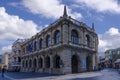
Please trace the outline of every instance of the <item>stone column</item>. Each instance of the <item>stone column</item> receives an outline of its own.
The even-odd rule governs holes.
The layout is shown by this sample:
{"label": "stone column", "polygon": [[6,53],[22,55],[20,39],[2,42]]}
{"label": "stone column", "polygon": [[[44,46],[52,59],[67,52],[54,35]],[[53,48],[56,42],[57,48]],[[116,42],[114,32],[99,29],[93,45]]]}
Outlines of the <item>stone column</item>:
{"label": "stone column", "polygon": [[72,69],[71,71],[71,51],[67,49],[65,49],[64,51],[63,49],[62,55],[63,67],[63,74],[71,73]]}
{"label": "stone column", "polygon": [[50,55],[50,73],[53,73],[53,57],[54,56]]}
{"label": "stone column", "polygon": [[[38,72],[39,71],[39,63],[38,63],[39,61],[38,57],[36,57],[36,65],[38,65],[36,66],[36,70]],[[36,55],[37,56],[37,55]]]}
{"label": "stone column", "polygon": [[68,44],[68,37],[69,39],[68,31],[69,33],[68,26],[68,25],[65,21],[63,24],[63,28],[62,26],[63,30],[63,33],[62,31],[63,35],[63,44]]}
{"label": "stone column", "polygon": [[95,54],[93,54],[92,57],[92,64],[93,62],[92,67],[94,71],[95,69]]}

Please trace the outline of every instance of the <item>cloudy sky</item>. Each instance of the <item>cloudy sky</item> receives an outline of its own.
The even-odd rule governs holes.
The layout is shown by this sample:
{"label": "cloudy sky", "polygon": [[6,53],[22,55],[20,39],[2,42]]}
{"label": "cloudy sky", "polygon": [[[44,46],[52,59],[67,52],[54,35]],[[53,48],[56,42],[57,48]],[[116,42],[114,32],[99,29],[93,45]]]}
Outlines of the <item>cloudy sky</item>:
{"label": "cloudy sky", "polygon": [[71,16],[76,19],[87,24],[89,27],[94,21],[96,33],[98,34],[99,38],[99,52],[101,53],[108,49],[120,47],[120,5],[120,1],[118,0],[75,0],[0,0],[0,43],[0,53],[4,53],[6,51],[10,51],[12,43],[18,38],[28,38],[36,33],[48,25],[53,22],[61,16],[62,16],[63,12],[63,6],[66,5],[67,7],[69,17],[70,16]]}

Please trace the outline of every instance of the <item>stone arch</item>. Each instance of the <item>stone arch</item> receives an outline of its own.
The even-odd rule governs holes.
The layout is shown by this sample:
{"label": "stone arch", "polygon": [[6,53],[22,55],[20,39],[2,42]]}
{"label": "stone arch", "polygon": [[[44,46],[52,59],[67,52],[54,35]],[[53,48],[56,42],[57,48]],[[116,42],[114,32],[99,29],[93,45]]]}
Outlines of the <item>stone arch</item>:
{"label": "stone arch", "polygon": [[22,65],[24,69],[25,66],[25,60],[22,60]]}
{"label": "stone arch", "polygon": [[39,40],[39,49],[42,49],[43,43],[42,44],[43,40],[41,37]]}
{"label": "stone arch", "polygon": [[72,73],[77,73],[78,71],[78,70],[79,64],[78,66],[79,62],[79,59],[77,55],[72,55],[71,60],[71,65]]}
{"label": "stone arch", "polygon": [[50,35],[47,35],[46,38],[46,47],[49,47],[51,44],[51,39]]}
{"label": "stone arch", "polygon": [[39,68],[43,68],[43,58],[40,56],[38,59],[38,64]]}
{"label": "stone arch", "polygon": [[34,72],[36,70],[37,66],[37,59],[35,57],[33,60],[33,66]]}
{"label": "stone arch", "polygon": [[89,54],[86,58],[86,67],[87,71],[90,71],[91,70],[92,60],[91,56]]}
{"label": "stone arch", "polygon": [[54,33],[54,44],[56,44],[60,43],[60,38],[61,38],[60,34],[60,30],[56,30]]}
{"label": "stone arch", "polygon": [[25,63],[25,67],[28,68],[28,60],[26,60]]}
{"label": "stone arch", "polygon": [[91,38],[90,35],[86,34],[86,43],[87,47],[91,47],[91,43],[90,45],[91,42]]}
{"label": "stone arch", "polygon": [[71,31],[71,39],[72,43],[77,44],[79,43],[79,34],[77,30],[73,29]]}
{"label": "stone arch", "polygon": [[62,62],[60,56],[56,55],[55,54],[53,61],[54,59],[54,65],[53,63],[54,67],[55,68],[60,68],[62,64]]}
{"label": "stone arch", "polygon": [[31,69],[32,65],[32,61],[33,60],[29,59],[29,66]]}
{"label": "stone arch", "polygon": [[45,66],[46,68],[50,68],[50,58],[51,57],[47,56],[45,58]]}
{"label": "stone arch", "polygon": [[34,44],[34,51],[38,50],[37,49],[37,41],[35,39]]}

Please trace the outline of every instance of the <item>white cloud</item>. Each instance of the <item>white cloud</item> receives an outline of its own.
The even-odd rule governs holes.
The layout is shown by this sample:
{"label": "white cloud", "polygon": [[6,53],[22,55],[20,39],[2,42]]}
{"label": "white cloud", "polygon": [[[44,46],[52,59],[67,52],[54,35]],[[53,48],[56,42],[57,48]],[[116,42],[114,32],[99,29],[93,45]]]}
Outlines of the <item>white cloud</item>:
{"label": "white cloud", "polygon": [[37,27],[38,27],[34,22],[30,20],[26,20],[26,21],[20,18],[19,17],[19,16],[10,15],[7,13],[6,12],[4,7],[0,7],[0,35],[1,33],[0,39],[12,39],[23,38],[27,37],[26,38],[30,37],[30,36],[35,34],[37,31]]}
{"label": "white cloud", "polygon": [[119,36],[119,30],[115,28],[110,28],[107,32],[108,34],[113,35],[117,35],[118,34]]}
{"label": "white cloud", "polygon": [[[63,15],[63,11],[64,7],[63,9],[64,4],[63,4],[58,0],[23,0],[22,3],[26,8],[30,10],[31,13],[32,11],[32,13],[41,15],[47,18],[58,18]],[[74,18],[82,18],[82,15],[81,14],[76,12],[72,12],[72,10],[71,9],[67,7],[68,10],[68,14]]]}
{"label": "white cloud", "polygon": [[3,46],[1,50],[0,49],[1,53],[10,52],[11,52],[12,48],[11,49],[11,45],[7,45],[9,46]]}
{"label": "white cloud", "polygon": [[84,5],[88,7],[89,8],[93,9],[99,12],[107,12],[116,13],[120,13],[120,3],[119,5],[118,0],[103,0],[105,1],[101,0],[76,0],[75,2],[80,5]]}
{"label": "white cloud", "polygon": [[120,33],[118,29],[113,27],[111,28],[103,34],[100,34],[99,37],[99,52],[103,52],[108,49],[111,49],[120,47]]}
{"label": "white cloud", "polygon": [[[18,17],[20,16],[10,15],[6,12],[6,11],[4,7],[0,7],[0,35],[1,33],[0,38],[0,44],[3,44],[0,46],[1,50],[0,48],[1,53],[2,51],[6,51],[6,50],[11,48],[9,48],[10,46],[7,45],[11,45],[12,43],[10,44],[10,42],[14,41],[18,38],[26,38],[30,37],[38,32],[37,28],[39,27],[32,21],[30,20],[24,20],[20,18]],[[1,46],[5,46],[4,47],[1,48]],[[7,48],[6,46],[7,46],[9,46]]]}

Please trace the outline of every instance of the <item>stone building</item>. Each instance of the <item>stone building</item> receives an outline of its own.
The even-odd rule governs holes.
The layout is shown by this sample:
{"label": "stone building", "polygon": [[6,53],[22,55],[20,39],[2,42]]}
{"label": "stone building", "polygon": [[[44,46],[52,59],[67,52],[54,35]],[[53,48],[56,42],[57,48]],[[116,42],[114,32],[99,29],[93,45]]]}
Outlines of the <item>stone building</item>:
{"label": "stone building", "polygon": [[20,71],[21,65],[21,57],[22,49],[22,45],[24,41],[23,39],[18,39],[13,43],[12,47],[12,51],[9,57],[9,70],[12,71]]}
{"label": "stone building", "polygon": [[[104,63],[106,68],[117,68],[117,65],[119,65],[119,59],[120,59],[120,48],[116,48],[116,49],[110,49],[105,51],[105,60]],[[118,64],[117,64],[118,63]]]}
{"label": "stone building", "polygon": [[60,74],[75,73],[80,72],[89,71],[97,69],[97,64],[98,46],[98,37],[94,29],[94,25],[93,23],[92,28],[88,27],[85,23],[77,21],[69,16],[68,17],[67,11],[65,6],[64,8],[64,12],[62,17],[61,17],[53,23],[49,25],[49,26],[38,33],[25,41],[22,46],[23,50],[22,51],[22,64],[21,71],[26,72],[36,72],[53,73]]}
{"label": "stone building", "polygon": [[2,68],[8,69],[8,64],[9,60],[8,59],[10,52],[5,52],[5,53],[0,55],[0,72]]}

